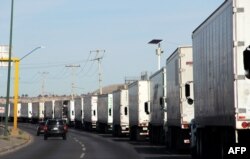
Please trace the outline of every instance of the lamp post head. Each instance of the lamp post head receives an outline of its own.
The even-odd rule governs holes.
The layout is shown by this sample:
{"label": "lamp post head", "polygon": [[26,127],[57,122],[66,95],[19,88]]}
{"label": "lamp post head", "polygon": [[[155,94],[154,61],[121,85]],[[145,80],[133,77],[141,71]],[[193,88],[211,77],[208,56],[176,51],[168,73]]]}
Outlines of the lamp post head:
{"label": "lamp post head", "polygon": [[147,43],[150,44],[158,44],[163,40],[161,39],[154,39],[149,42]]}
{"label": "lamp post head", "polygon": [[156,54],[158,57],[158,70],[160,70],[160,64],[161,60],[160,57],[163,52],[163,51],[160,46],[160,41],[161,43],[162,39],[154,39],[150,41],[149,40],[148,44],[158,44],[158,46],[156,50]]}

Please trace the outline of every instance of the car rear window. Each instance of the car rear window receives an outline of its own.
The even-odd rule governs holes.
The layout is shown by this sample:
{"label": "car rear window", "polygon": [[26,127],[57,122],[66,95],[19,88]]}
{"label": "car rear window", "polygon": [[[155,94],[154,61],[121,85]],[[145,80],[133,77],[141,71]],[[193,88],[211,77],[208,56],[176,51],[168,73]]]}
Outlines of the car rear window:
{"label": "car rear window", "polygon": [[48,125],[63,125],[63,121],[61,120],[56,121],[58,120],[50,120],[49,122],[48,120]]}

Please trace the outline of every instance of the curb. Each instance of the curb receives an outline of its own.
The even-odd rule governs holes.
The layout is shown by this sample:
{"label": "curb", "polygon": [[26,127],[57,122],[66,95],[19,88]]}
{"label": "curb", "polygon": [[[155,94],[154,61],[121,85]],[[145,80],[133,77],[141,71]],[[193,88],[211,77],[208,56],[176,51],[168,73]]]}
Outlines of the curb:
{"label": "curb", "polygon": [[29,139],[25,140],[24,138],[23,142],[16,144],[11,145],[0,148],[0,156],[7,154],[11,152],[13,152],[25,147],[31,144],[33,141],[34,140],[32,135],[31,135],[25,131],[25,133],[27,133],[29,137]]}

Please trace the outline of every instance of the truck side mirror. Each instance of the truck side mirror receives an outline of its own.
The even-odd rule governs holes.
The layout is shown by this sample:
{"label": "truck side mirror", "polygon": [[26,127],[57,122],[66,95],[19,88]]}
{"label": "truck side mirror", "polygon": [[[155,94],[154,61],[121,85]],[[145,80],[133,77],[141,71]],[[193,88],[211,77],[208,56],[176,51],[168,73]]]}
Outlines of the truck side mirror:
{"label": "truck side mirror", "polygon": [[111,108],[109,108],[109,116],[111,116]]}
{"label": "truck side mirror", "polygon": [[144,105],[144,111],[147,113],[145,114],[149,114],[149,109],[148,102],[145,102]]}
{"label": "truck side mirror", "polygon": [[162,97],[160,97],[159,102],[162,107],[164,104],[164,98]]}
{"label": "truck side mirror", "polygon": [[126,107],[125,106],[124,111],[125,115],[129,114],[128,113],[128,108]]}
{"label": "truck side mirror", "polygon": [[243,62],[245,71],[245,75],[249,80],[250,78],[250,46],[248,46],[243,53]]}
{"label": "truck side mirror", "polygon": [[190,83],[186,83],[185,86],[185,96],[187,100],[187,103],[190,105],[192,105],[194,101],[192,101],[194,100],[190,98]]}
{"label": "truck side mirror", "polygon": [[185,86],[185,96],[186,98],[190,96],[190,84],[186,83]]}

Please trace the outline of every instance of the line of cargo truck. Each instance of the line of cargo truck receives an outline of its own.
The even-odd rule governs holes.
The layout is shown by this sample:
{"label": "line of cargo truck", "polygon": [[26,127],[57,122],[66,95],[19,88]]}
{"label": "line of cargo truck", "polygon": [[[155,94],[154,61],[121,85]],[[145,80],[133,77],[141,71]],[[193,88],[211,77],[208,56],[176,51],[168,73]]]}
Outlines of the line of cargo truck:
{"label": "line of cargo truck", "polygon": [[[166,64],[162,69],[158,70],[147,79],[137,80],[123,87],[108,94],[98,95],[92,95],[90,94],[75,98],[74,100],[60,101],[48,101],[44,103],[35,102],[18,104],[18,117],[24,121],[28,117],[31,121],[38,120],[42,118],[57,118],[55,117],[67,118],[68,122],[78,128],[82,128],[86,130],[97,130],[103,133],[111,132],[115,136],[120,136],[129,135],[131,140],[138,140],[149,138],[150,143],[159,144],[165,144],[169,150],[191,150],[192,158],[197,159],[215,158],[223,159],[225,154],[225,148],[234,144],[246,144],[250,143],[250,53],[250,17],[250,0],[225,0],[210,16],[193,31],[192,36],[192,46],[179,46],[166,60]],[[10,105],[9,117],[13,116],[12,105]]]}

